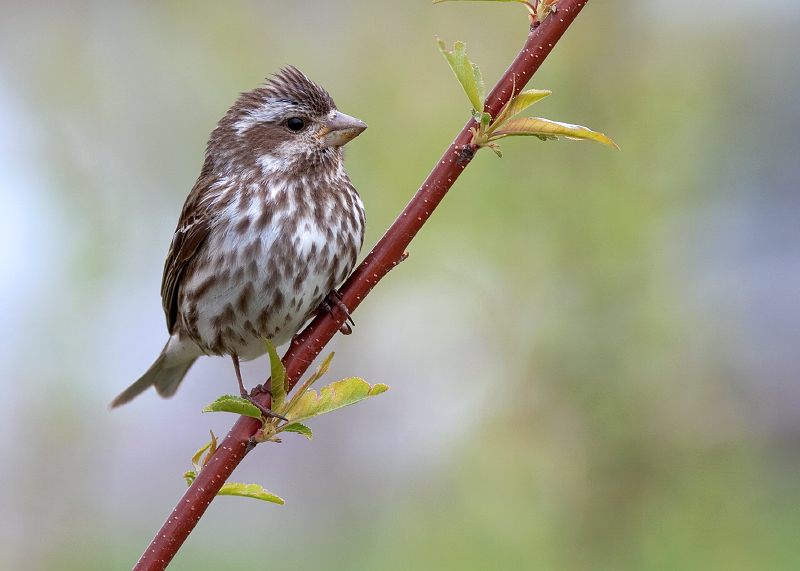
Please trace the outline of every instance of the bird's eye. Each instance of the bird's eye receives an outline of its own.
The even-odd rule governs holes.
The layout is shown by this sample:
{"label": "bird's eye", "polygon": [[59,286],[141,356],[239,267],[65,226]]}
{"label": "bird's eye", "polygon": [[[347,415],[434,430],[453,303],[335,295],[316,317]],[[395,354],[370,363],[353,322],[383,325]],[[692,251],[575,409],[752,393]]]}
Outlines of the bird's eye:
{"label": "bird's eye", "polygon": [[288,120],[286,124],[289,129],[293,131],[298,131],[302,129],[305,125],[304,121],[298,117],[293,117]]}

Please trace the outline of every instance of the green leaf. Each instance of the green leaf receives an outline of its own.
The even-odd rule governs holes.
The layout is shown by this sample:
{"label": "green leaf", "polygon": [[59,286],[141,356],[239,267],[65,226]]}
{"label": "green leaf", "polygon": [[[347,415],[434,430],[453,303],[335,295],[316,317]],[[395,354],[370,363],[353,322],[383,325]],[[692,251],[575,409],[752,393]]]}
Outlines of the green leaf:
{"label": "green leaf", "polygon": [[541,137],[546,137],[562,135],[571,139],[592,140],[617,149],[620,149],[611,139],[600,133],[594,132],[583,126],[558,122],[541,118],[521,118],[508,121],[501,129],[492,133],[490,139],[494,140],[508,136],[527,135]]}
{"label": "green leaf", "polygon": [[[262,486],[254,484],[249,484],[225,483],[216,495],[229,495],[249,497],[280,504],[284,504],[286,502],[277,496],[266,491]],[[211,434],[212,440],[198,451],[192,458],[192,462],[194,470],[185,472],[184,476],[187,486],[191,486],[198,474],[217,449],[217,440],[212,430]],[[206,450],[209,453],[201,460],[201,458]]]}
{"label": "green leaf", "polygon": [[[261,485],[254,484],[225,483],[216,495],[227,495],[248,497],[283,505],[285,501],[276,495],[268,492]],[[184,473],[184,477],[187,483],[187,486],[191,486],[197,475],[195,471],[189,471]]]}
{"label": "green leaf", "polygon": [[559,0],[541,0],[536,13],[536,19],[541,22],[551,13],[556,11],[556,5]]}
{"label": "green leaf", "polygon": [[476,108],[479,112],[483,110],[486,94],[486,88],[482,76],[481,72],[476,64],[471,64],[476,85],[477,86],[478,100],[477,100],[480,106]]}
{"label": "green leaf", "polygon": [[278,411],[284,406],[287,390],[287,381],[285,368],[281,361],[274,344],[265,338],[264,341],[266,345],[269,355],[271,367],[271,391],[272,395],[271,402],[271,410]]}
{"label": "green leaf", "polygon": [[433,0],[432,3],[433,4],[441,3],[449,1],[485,1],[506,2],[516,2],[523,3],[523,4],[527,3],[526,0]]}
{"label": "green leaf", "polygon": [[436,39],[439,46],[440,50],[452,69],[461,85],[468,97],[475,111],[481,112],[483,110],[485,95],[485,88],[480,71],[477,65],[471,63],[466,56],[466,45],[462,42],[456,42],[452,52],[446,50],[444,43],[437,37]]}
{"label": "green leaf", "polygon": [[433,0],[433,4],[441,3],[449,1],[484,1],[507,2],[516,2],[524,4],[528,9],[531,14],[535,14],[535,13],[531,5],[525,0]]}
{"label": "green leaf", "polygon": [[[217,448],[217,440],[212,430],[210,432],[212,440],[196,452],[191,461],[196,472],[199,472],[206,464],[209,458],[213,455]],[[208,450],[209,452],[201,462],[202,454]]]}
{"label": "green leaf", "polygon": [[498,115],[497,120],[487,129],[487,135],[501,127],[504,123],[535,103],[552,93],[550,90],[529,90],[520,93],[506,104]]}
{"label": "green leaf", "polygon": [[515,2],[523,4],[527,8],[528,12],[540,22],[544,20],[550,13],[556,10],[555,6],[559,0],[539,0],[538,4],[538,14],[533,4],[525,0],[433,0],[433,4],[441,3],[449,1],[483,1],[506,2]]}
{"label": "green leaf", "polygon": [[297,389],[289,402],[279,413],[286,416],[293,408],[308,388],[329,370],[332,361],[335,353],[331,352],[320,364],[314,373]]}
{"label": "green leaf", "polygon": [[248,401],[240,397],[231,395],[223,395],[202,410],[202,412],[229,412],[259,419],[262,419],[262,413],[258,408]]}
{"label": "green leaf", "polygon": [[329,371],[330,366],[335,354],[336,353],[332,352],[326,357],[325,357],[316,370],[307,382],[306,388],[307,388],[326,373]]}
{"label": "green leaf", "polygon": [[371,396],[385,392],[389,387],[383,384],[376,384],[372,386],[360,378],[350,378],[335,382],[321,389],[318,396],[315,390],[309,390],[302,395],[295,405],[286,415],[290,423],[294,423],[318,416],[336,409],[353,404]]}
{"label": "green leaf", "polygon": [[246,497],[257,499],[283,505],[285,501],[276,495],[268,492],[261,485],[254,484],[225,483],[216,495],[226,495]]}
{"label": "green leaf", "polygon": [[195,471],[199,471],[202,468],[201,463],[201,458],[203,453],[211,447],[213,443],[209,441],[205,446],[198,450],[194,456],[193,456],[191,461]]}
{"label": "green leaf", "polygon": [[291,424],[287,425],[281,428],[281,431],[289,432],[293,432],[305,435],[311,441],[313,435],[311,429],[304,425],[298,422]]}
{"label": "green leaf", "polygon": [[479,123],[480,125],[480,129],[483,133],[488,128],[492,120],[491,114],[487,113],[481,113]]}

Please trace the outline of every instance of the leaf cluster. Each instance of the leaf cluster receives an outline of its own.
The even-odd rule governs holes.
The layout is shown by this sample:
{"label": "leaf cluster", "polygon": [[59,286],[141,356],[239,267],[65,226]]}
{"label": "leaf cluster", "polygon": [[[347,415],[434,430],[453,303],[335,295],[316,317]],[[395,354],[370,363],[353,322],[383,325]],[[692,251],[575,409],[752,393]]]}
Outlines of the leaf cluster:
{"label": "leaf cluster", "polygon": [[329,370],[334,353],[329,354],[310,377],[298,387],[290,399],[287,394],[289,383],[285,368],[273,344],[265,339],[271,365],[271,411],[280,416],[266,418],[256,406],[243,398],[231,395],[222,396],[213,403],[204,408],[202,412],[232,412],[262,420],[262,427],[255,436],[255,442],[280,441],[276,435],[282,432],[296,432],[312,438],[312,431],[301,422],[355,403],[388,390],[389,386],[379,383],[371,386],[362,379],[354,377],[335,382],[328,386],[320,389],[319,396],[310,386]]}
{"label": "leaf cluster", "polygon": [[506,2],[514,2],[522,4],[527,8],[532,24],[535,22],[540,23],[551,13],[556,11],[556,5],[559,0],[533,0],[533,3],[523,0],[433,0],[433,4],[441,3],[449,1],[483,1]]}
{"label": "leaf cluster", "polygon": [[[271,366],[271,410],[277,417],[265,417],[259,408],[247,400],[238,396],[226,395],[220,397],[204,408],[202,412],[229,412],[262,420],[262,425],[253,438],[253,443],[280,442],[279,432],[292,432],[302,434],[310,440],[313,435],[311,429],[302,422],[384,392],[390,387],[379,383],[371,386],[362,379],[353,377],[334,382],[316,392],[311,386],[329,370],[334,353],[329,354],[310,377],[298,387],[290,399],[288,395],[289,383],[285,368],[273,344],[265,339]],[[226,483],[218,494],[246,496],[282,504],[283,500],[255,484],[240,484]],[[212,441],[199,450],[192,459],[194,470],[183,474],[189,486],[217,448],[216,439],[212,433]],[[201,459],[205,451],[207,455]]]}
{"label": "leaf cluster", "polygon": [[615,148],[619,148],[611,139],[604,135],[582,126],[535,117],[514,118],[518,114],[545,97],[551,94],[550,91],[533,89],[522,92],[511,98],[498,114],[496,118],[484,111],[485,91],[481,73],[477,65],[469,61],[466,55],[466,45],[462,42],[456,42],[452,51],[448,51],[441,39],[437,38],[437,42],[443,55],[452,69],[473,106],[472,114],[478,126],[470,129],[473,135],[471,145],[474,150],[484,147],[490,147],[498,156],[502,156],[499,150],[497,140],[510,136],[533,136],[542,140],[555,139],[559,136],[579,140],[592,140]]}
{"label": "leaf cluster", "polygon": [[[248,497],[282,505],[286,502],[276,495],[269,492],[261,486],[257,484],[247,484],[231,483],[229,482],[224,484],[216,495],[227,495],[244,497]],[[211,441],[200,449],[196,453],[192,458],[192,463],[194,470],[185,472],[184,477],[189,487],[200,472],[206,465],[216,450],[217,446],[217,440],[212,430],[211,432]]]}

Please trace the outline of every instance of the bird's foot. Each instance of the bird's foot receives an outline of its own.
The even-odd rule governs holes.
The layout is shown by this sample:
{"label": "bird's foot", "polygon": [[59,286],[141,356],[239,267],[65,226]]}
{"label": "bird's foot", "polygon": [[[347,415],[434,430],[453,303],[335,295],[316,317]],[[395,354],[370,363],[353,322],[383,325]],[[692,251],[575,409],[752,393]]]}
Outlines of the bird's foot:
{"label": "bird's foot", "polygon": [[271,398],[273,395],[270,389],[266,386],[262,384],[257,384],[250,392],[250,397],[254,397],[261,394],[268,394]]}
{"label": "bird's foot", "polygon": [[273,412],[255,401],[255,397],[262,394],[268,394],[272,399],[273,395],[271,390],[262,384],[258,384],[252,389],[248,395],[243,397],[257,407],[265,416],[277,418],[287,421],[285,417]]}
{"label": "bird's foot", "polygon": [[244,386],[241,375],[238,355],[235,354],[231,355],[240,390],[240,394],[241,398],[249,402],[259,409],[259,410],[265,418],[278,418],[287,422],[288,419],[281,415],[270,410],[255,400],[255,397],[262,392],[266,392],[272,396],[271,392],[260,385],[253,390],[253,394],[249,393]]}
{"label": "bird's foot", "polygon": [[265,418],[276,418],[280,419],[284,421],[288,421],[288,419],[282,415],[270,410],[263,405],[256,401],[256,399],[245,391],[241,395],[241,397],[249,402],[259,409],[259,410]]}
{"label": "bird's foot", "polygon": [[335,306],[344,313],[346,317],[345,321],[340,325],[339,330],[342,334],[347,335],[352,334],[352,329],[351,325],[355,327],[355,323],[352,318],[347,307],[344,303],[340,294],[336,289],[333,289],[320,304],[320,308],[325,311],[332,314],[333,312],[333,306]]}

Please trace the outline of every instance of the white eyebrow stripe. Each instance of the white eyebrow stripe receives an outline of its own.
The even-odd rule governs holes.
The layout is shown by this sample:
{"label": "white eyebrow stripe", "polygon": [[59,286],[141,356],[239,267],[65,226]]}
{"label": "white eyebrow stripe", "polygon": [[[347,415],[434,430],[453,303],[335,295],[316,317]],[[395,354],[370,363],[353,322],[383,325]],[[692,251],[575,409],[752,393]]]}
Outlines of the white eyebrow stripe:
{"label": "white eyebrow stripe", "polygon": [[266,105],[262,105],[257,108],[248,111],[247,115],[243,118],[237,121],[234,125],[237,135],[241,136],[246,131],[253,126],[260,123],[268,123],[273,122],[278,118],[286,115],[288,110],[298,106],[284,100],[272,99],[266,100]]}

